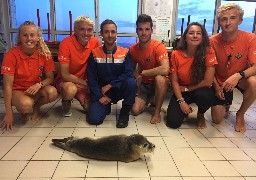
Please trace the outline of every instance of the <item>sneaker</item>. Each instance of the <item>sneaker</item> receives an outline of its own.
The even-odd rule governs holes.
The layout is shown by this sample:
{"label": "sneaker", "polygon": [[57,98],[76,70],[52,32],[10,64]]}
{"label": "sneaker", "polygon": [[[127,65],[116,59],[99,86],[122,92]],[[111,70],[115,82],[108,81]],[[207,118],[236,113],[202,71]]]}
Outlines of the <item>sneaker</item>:
{"label": "sneaker", "polygon": [[62,111],[61,112],[62,116],[66,117],[70,117],[72,114],[72,112],[70,110],[71,104],[71,100],[62,100]]}

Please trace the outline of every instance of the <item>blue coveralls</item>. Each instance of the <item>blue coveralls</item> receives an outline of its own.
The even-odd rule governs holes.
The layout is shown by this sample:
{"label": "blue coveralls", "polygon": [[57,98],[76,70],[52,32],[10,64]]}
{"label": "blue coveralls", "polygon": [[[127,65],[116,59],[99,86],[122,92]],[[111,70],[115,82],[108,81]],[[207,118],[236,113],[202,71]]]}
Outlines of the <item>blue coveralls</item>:
{"label": "blue coveralls", "polygon": [[92,103],[91,104],[88,111],[88,120],[87,118],[89,124],[97,125],[102,124],[108,112],[110,104],[106,105],[102,105],[98,100],[102,97],[101,88],[106,85],[111,83],[112,87],[106,94],[111,100],[111,103],[116,103],[123,98],[123,104],[128,105],[133,105],[135,100],[137,84],[133,76],[133,70],[132,61],[129,53],[127,49],[122,47],[116,46],[114,50],[111,52],[108,52],[104,45],[93,50],[89,58],[87,68],[87,73],[88,83],[90,90]]}

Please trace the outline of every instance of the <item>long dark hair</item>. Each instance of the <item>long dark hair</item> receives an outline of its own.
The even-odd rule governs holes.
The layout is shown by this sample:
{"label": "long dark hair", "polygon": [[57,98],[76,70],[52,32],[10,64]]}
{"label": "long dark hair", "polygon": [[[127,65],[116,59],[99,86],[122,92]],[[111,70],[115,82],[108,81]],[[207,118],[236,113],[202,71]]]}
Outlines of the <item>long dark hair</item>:
{"label": "long dark hair", "polygon": [[182,36],[177,48],[178,49],[182,50],[186,50],[187,48],[186,36],[191,26],[195,25],[200,27],[202,32],[202,41],[199,46],[198,46],[194,56],[194,60],[192,65],[191,74],[191,75],[193,82],[197,84],[203,80],[206,70],[205,59],[208,52],[210,48],[210,43],[208,35],[206,30],[204,26],[197,22],[191,22],[187,27],[183,35]]}

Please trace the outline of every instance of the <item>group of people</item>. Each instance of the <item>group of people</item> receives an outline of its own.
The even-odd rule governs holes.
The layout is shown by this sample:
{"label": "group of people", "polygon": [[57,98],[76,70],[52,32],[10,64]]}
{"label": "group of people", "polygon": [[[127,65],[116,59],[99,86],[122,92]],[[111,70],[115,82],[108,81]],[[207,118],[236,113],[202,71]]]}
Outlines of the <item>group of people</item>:
{"label": "group of people", "polygon": [[55,100],[59,93],[62,99],[61,115],[68,117],[72,115],[71,106],[73,97],[78,100],[87,115],[86,119],[89,124],[97,125],[102,124],[106,116],[111,113],[111,104],[122,100],[122,106],[116,124],[116,128],[124,128],[128,126],[130,111],[135,117],[143,112],[149,103],[155,108],[150,123],[155,124],[161,122],[161,108],[170,84],[173,91],[167,110],[166,125],[172,128],[179,128],[185,119],[193,110],[190,104],[194,103],[198,106],[197,119],[197,128],[206,128],[204,113],[211,107],[212,121],[220,124],[232,103],[234,88],[238,88],[243,95],[243,101],[236,115],[235,131],[245,132],[246,128],[244,115],[256,98],[256,34],[238,30],[238,26],[242,23],[244,13],[239,5],[231,3],[218,7],[217,18],[222,31],[208,38],[205,27],[196,22],[190,23],[181,38],[178,47],[172,52],[170,60],[165,46],[160,42],[151,38],[153,31],[153,23],[150,16],[145,14],[139,15],[136,22],[136,31],[139,41],[127,49],[116,45],[117,33],[117,25],[111,20],[107,19],[101,23],[100,30],[103,46],[93,34],[94,23],[89,17],[79,16],[74,23],[74,34],[65,38],[60,42],[58,55],[59,67],[58,75],[54,79],[54,63],[50,52],[42,37],[41,31],[33,22],[27,21],[20,26],[17,38],[17,44],[6,53],[3,61],[1,70],[4,77],[4,98],[6,110],[6,114],[0,125],[3,130],[11,130],[13,126],[13,113],[12,106],[16,107],[24,120],[40,120],[40,107]]}

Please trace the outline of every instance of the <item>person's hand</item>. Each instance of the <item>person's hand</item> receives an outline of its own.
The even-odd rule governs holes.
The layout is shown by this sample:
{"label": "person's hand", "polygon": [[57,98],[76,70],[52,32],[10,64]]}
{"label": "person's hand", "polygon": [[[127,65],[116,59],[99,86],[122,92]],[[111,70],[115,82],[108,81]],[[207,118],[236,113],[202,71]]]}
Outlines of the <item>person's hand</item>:
{"label": "person's hand", "polygon": [[13,130],[12,125],[13,127],[13,116],[11,116],[5,115],[4,119],[1,121],[0,126],[2,131],[7,131],[11,130],[12,131]]}
{"label": "person's hand", "polygon": [[107,86],[102,87],[101,91],[104,97],[106,93],[106,92],[110,91],[108,90],[112,88],[113,87],[109,84],[105,85]]}
{"label": "person's hand", "polygon": [[33,85],[28,88],[25,92],[26,93],[30,95],[34,95],[43,87],[39,84],[41,83],[37,83]]}
{"label": "person's hand", "polygon": [[106,105],[110,103],[111,101],[111,99],[106,96],[104,96],[100,98],[99,101],[102,105]]}
{"label": "person's hand", "polygon": [[237,74],[239,73],[235,73],[235,74],[231,76],[223,83],[222,87],[226,92],[233,91],[233,90],[236,86],[238,83],[240,79],[240,75]]}
{"label": "person's hand", "polygon": [[188,115],[193,112],[192,106],[191,108],[186,102],[184,102],[180,104],[181,109],[184,114]]}
{"label": "person's hand", "polygon": [[223,93],[223,88],[217,88],[219,89],[215,90],[215,93],[217,97],[221,100],[225,100],[224,91]]}
{"label": "person's hand", "polygon": [[139,87],[142,81],[142,75],[138,75],[134,78],[136,79],[137,87]]}

